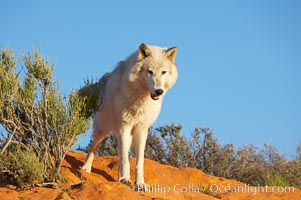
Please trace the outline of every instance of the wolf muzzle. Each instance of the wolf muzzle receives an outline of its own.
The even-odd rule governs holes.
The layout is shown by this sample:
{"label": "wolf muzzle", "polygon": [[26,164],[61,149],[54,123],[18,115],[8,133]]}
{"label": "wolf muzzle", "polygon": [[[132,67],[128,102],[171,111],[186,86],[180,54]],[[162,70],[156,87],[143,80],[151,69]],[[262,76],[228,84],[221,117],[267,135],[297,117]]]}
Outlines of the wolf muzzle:
{"label": "wolf muzzle", "polygon": [[159,98],[164,92],[162,89],[156,89],[155,92],[155,94],[153,94],[151,93],[150,95],[153,100],[158,100]]}

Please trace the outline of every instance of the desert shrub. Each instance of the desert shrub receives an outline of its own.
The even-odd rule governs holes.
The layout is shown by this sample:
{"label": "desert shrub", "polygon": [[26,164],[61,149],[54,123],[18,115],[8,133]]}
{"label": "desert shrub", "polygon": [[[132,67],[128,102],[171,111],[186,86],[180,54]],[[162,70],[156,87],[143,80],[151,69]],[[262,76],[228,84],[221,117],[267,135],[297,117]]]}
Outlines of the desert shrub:
{"label": "desert shrub", "polygon": [[300,162],[301,160],[301,140],[297,146],[296,150],[297,154],[297,158]]}
{"label": "desert shrub", "polygon": [[162,126],[155,129],[161,137],[162,139],[163,146],[163,150],[165,153],[165,158],[162,160],[167,164],[178,167],[185,167],[189,166],[189,161],[191,157],[189,142],[186,138],[182,137],[181,132],[182,126],[180,125],[171,124],[171,125]]}
{"label": "desert shrub", "polygon": [[[118,155],[117,139],[116,138],[111,132],[100,144],[97,150],[97,155],[104,156],[114,156]],[[90,143],[92,142],[91,140]]]}
{"label": "desert shrub", "polygon": [[221,145],[217,139],[213,135],[213,130],[209,128],[195,128],[194,132],[188,141],[188,144],[191,157],[189,157],[188,161],[187,166],[192,167],[198,168],[207,173],[217,176],[225,177],[227,178],[231,176],[233,169],[233,164],[236,158],[235,150],[233,144]]}
{"label": "desert shrub", "polygon": [[0,163],[0,167],[1,171],[9,169],[9,173],[5,174],[2,174],[3,178],[9,179],[9,183],[10,182],[19,186],[23,188],[30,187],[43,182],[45,173],[44,169],[43,164],[35,154],[32,149],[22,149],[16,145],[15,147],[10,149],[10,151],[0,155],[1,160]]}
{"label": "desert shrub", "polygon": [[[0,123],[6,132],[6,134],[1,135],[1,145],[0,154],[4,154],[11,149],[11,144],[15,144],[19,146],[24,146],[31,147],[31,151],[38,159],[44,171],[44,180],[50,182],[55,181],[60,181],[60,165],[65,156],[68,149],[77,141],[77,137],[88,129],[88,125],[85,115],[85,108],[84,99],[78,96],[77,92],[73,91],[66,97],[60,94],[58,82],[53,80],[52,76],[54,68],[48,59],[43,58],[38,50],[27,54],[23,53],[23,64],[17,66],[17,59],[11,49],[0,49]],[[18,167],[25,167],[25,164]],[[14,171],[11,165],[10,170]]]}
{"label": "desert shrub", "polygon": [[84,110],[85,117],[88,118],[92,117],[99,108],[100,110],[99,106],[102,100],[100,97],[102,96],[105,85],[107,81],[110,76],[110,73],[105,73],[102,77],[102,78],[97,81],[92,78],[93,79],[88,79],[84,80],[84,86],[79,89],[78,92],[79,96],[83,98],[84,100],[85,109]]}
{"label": "desert shrub", "polygon": [[286,170],[287,164],[288,162],[284,154],[283,154],[272,145],[270,144],[265,144],[264,147],[265,154],[265,158],[264,161],[266,162],[266,166],[264,168],[265,173],[263,174],[267,177],[265,177],[261,184],[268,185],[273,185],[282,186],[289,185],[289,183],[287,179]]}
{"label": "desert shrub", "polygon": [[263,149],[261,150],[254,146],[246,146],[238,149],[237,154],[238,156],[236,161],[234,164],[233,178],[241,181],[247,183],[254,185],[264,185],[287,186],[292,186],[300,188],[300,178],[301,162],[296,159],[296,158],[289,160],[271,144],[265,144]]}
{"label": "desert shrub", "polygon": [[250,146],[244,146],[238,149],[236,153],[236,158],[233,164],[233,170],[231,175],[230,176],[245,183],[254,184],[254,180],[260,180],[264,178],[263,176],[262,178],[264,172],[263,170],[266,166],[264,162],[264,152],[256,147],[252,145],[248,145]]}
{"label": "desert shrub", "polygon": [[[300,159],[301,151],[301,142],[297,147],[297,157],[290,160],[272,145],[266,143],[262,149],[252,145],[243,146],[237,149],[231,144],[221,145],[219,141],[214,137],[212,129],[206,128],[195,128],[190,138],[185,138],[182,133],[182,125],[171,124],[155,128],[151,128],[148,135],[145,152],[145,157],[156,161],[165,164],[178,167],[194,167],[199,169],[206,173],[217,176],[234,179],[252,185],[256,185],[293,186],[301,189],[301,163]],[[117,142],[114,136],[110,135],[100,146],[98,152],[99,155],[116,155]]]}
{"label": "desert shrub", "polygon": [[301,164],[300,160],[293,159],[293,160],[288,161],[286,165],[284,170],[282,170],[286,173],[282,176],[285,178],[289,185],[296,187],[300,189],[301,187]]}
{"label": "desert shrub", "polygon": [[166,155],[161,136],[159,135],[158,134],[156,130],[152,128],[150,128],[148,136],[146,143],[145,152],[145,157],[156,161],[160,161],[161,163],[166,164]]}

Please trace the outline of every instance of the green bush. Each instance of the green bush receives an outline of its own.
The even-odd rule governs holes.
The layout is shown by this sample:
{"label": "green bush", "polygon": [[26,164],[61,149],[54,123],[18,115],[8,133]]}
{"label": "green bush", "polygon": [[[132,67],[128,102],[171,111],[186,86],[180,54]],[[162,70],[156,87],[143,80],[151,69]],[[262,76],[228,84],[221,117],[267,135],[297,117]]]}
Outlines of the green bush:
{"label": "green bush", "polygon": [[[89,128],[86,117],[85,104],[85,99],[79,96],[77,92],[73,91],[66,97],[60,93],[58,82],[53,80],[53,75],[54,67],[49,60],[44,58],[38,50],[27,54],[23,53],[23,62],[18,65],[17,59],[11,49],[0,49],[0,124],[5,130],[7,134],[0,135],[0,154],[4,155],[10,153],[12,144],[16,144],[20,146],[31,146],[32,157],[23,149],[18,151],[24,160],[9,165],[7,170],[14,172],[17,166],[19,171],[30,173],[26,168],[36,158],[37,167],[41,162],[42,166],[33,169],[43,169],[44,175],[44,181],[51,182],[58,182],[61,180],[60,171],[61,164],[69,148],[76,143],[78,136],[83,133]],[[23,176],[19,175],[17,183],[22,184],[22,177],[25,184],[29,179],[26,174]],[[12,157],[18,157],[12,153]]]}
{"label": "green bush", "polygon": [[45,173],[43,164],[36,155],[31,149],[25,149],[21,150],[20,148],[16,147],[17,148],[12,148],[9,152],[5,154],[1,154],[0,159],[1,157],[0,165],[1,171],[4,169],[9,169],[9,174],[6,174],[6,178],[12,183],[17,185],[23,188],[30,187],[43,182],[44,181]]}

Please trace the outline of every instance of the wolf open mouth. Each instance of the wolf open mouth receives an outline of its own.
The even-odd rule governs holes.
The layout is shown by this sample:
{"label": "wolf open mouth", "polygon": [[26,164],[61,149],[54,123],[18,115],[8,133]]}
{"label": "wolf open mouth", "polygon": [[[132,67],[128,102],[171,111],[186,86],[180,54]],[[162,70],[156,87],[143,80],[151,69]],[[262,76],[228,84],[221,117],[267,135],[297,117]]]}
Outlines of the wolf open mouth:
{"label": "wolf open mouth", "polygon": [[160,96],[160,95],[150,93],[151,98],[154,100],[159,100]]}

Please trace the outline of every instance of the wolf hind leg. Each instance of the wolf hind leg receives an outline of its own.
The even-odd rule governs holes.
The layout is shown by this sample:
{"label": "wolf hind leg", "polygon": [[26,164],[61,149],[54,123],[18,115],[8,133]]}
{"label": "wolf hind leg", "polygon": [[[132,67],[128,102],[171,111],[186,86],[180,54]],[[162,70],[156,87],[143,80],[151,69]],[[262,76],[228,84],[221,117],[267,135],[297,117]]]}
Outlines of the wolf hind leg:
{"label": "wolf hind leg", "polygon": [[90,148],[89,151],[88,156],[87,154],[86,160],[84,164],[81,169],[83,171],[90,173],[93,161],[97,148],[99,144],[108,134],[108,132],[100,131],[98,132],[94,132],[93,135],[94,137]]}

